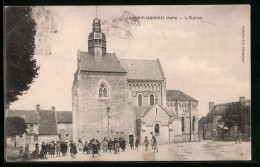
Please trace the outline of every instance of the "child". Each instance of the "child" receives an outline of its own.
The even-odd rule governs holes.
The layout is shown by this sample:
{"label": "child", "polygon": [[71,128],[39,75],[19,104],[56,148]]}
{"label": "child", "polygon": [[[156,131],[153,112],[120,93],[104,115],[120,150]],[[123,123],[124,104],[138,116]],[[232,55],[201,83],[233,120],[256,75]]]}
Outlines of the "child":
{"label": "child", "polygon": [[19,148],[19,156],[22,157],[23,157],[23,147],[21,145]]}

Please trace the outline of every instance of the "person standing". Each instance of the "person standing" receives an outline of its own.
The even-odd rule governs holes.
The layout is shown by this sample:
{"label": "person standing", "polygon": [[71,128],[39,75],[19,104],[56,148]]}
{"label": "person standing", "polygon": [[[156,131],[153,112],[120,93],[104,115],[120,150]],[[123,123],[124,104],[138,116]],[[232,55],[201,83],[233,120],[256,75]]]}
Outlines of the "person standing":
{"label": "person standing", "polygon": [[115,143],[115,154],[119,154],[120,146],[119,140],[116,140]]}
{"label": "person standing", "polygon": [[122,152],[124,152],[126,148],[126,142],[124,138],[122,140],[122,144],[121,142],[122,146],[121,144]]}
{"label": "person standing", "polygon": [[70,145],[70,152],[72,159],[73,157],[73,151],[74,153],[73,148],[74,150],[73,142],[71,140],[69,147]]}
{"label": "person standing", "polygon": [[139,138],[137,137],[135,142],[135,146],[136,150],[138,150],[139,142]]}
{"label": "person standing", "polygon": [[156,138],[154,135],[153,142],[153,146],[154,152],[153,152],[154,154],[156,150],[158,154],[158,150]]}
{"label": "person standing", "polygon": [[102,142],[102,146],[103,152],[107,152],[108,148],[108,141],[105,136],[104,139]]}
{"label": "person standing", "polygon": [[47,149],[45,143],[46,142],[42,142],[41,148],[41,152],[43,159],[47,159],[46,155],[47,153]]}
{"label": "person standing", "polygon": [[131,150],[134,149],[134,139],[132,138],[130,138],[130,142],[129,140]]}
{"label": "person standing", "polygon": [[72,146],[73,156],[73,158],[77,158],[75,156],[77,153],[77,149],[75,141]]}
{"label": "person standing", "polygon": [[52,141],[50,146],[50,150],[51,158],[54,158],[55,152],[55,145],[54,141]]}
{"label": "person standing", "polygon": [[25,159],[29,159],[30,153],[29,148],[29,144],[27,143],[25,147],[25,152],[24,157]]}
{"label": "person standing", "polygon": [[88,150],[89,152],[88,147],[88,142],[86,140],[83,148],[83,155],[85,151],[86,153],[87,154],[88,154]]}
{"label": "person standing", "polygon": [[40,144],[36,143],[35,146],[35,152],[37,160],[39,157],[39,146],[38,145]]}
{"label": "person standing", "polygon": [[82,146],[83,144],[81,138],[79,138],[78,141],[78,148],[80,152],[82,150]]}
{"label": "person standing", "polygon": [[21,145],[19,148],[19,157],[21,157],[22,159],[23,155],[23,147]]}
{"label": "person standing", "polygon": [[61,145],[62,144],[58,141],[57,140],[56,149],[56,157],[60,157]]}
{"label": "person standing", "polygon": [[92,143],[92,156],[93,158],[95,154],[99,154],[97,155],[101,156],[99,153],[98,148],[98,144],[96,140],[93,140]]}
{"label": "person standing", "polygon": [[144,145],[145,143],[145,149],[146,147],[145,151],[148,151],[149,142],[147,138],[147,136],[145,136]]}
{"label": "person standing", "polygon": [[110,154],[112,149],[112,144],[113,144],[110,138],[108,142],[108,149]]}
{"label": "person standing", "polygon": [[240,130],[238,133],[238,139],[240,144],[241,144],[242,138],[242,134]]}

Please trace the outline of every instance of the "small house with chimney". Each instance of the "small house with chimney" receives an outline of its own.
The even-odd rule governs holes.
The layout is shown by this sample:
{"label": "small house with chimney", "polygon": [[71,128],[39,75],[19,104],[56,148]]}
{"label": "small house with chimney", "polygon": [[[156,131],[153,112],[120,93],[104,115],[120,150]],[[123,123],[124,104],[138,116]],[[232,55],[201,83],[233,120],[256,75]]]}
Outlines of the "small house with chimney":
{"label": "small house with chimney", "polygon": [[[239,101],[221,104],[214,105],[214,102],[210,102],[209,105],[209,111],[206,117],[202,117],[199,122],[199,138],[203,140],[216,140],[214,141],[223,140],[228,141],[233,140],[233,134],[236,129],[236,127],[229,128],[224,126],[224,122],[220,120],[225,112],[228,106],[233,103],[243,102],[246,106],[251,106],[251,100],[249,99],[245,99],[245,97],[239,97]],[[242,134],[243,138],[249,138],[250,136],[250,125],[246,126],[247,130],[246,134]]]}
{"label": "small house with chimney", "polygon": [[[43,142],[47,143],[53,141],[66,140],[70,140],[72,136],[72,112],[70,111],[56,111],[54,106],[50,109],[52,110],[44,110],[40,109],[40,104],[36,105],[36,110],[17,110],[7,109],[6,112],[6,117],[20,117],[24,119],[27,126],[27,128],[26,133],[23,134],[19,136],[16,136],[16,142],[17,146],[25,146],[26,143],[33,145],[37,143],[40,144]],[[6,139],[7,145],[13,145],[14,143],[14,138],[6,136],[8,137]]]}

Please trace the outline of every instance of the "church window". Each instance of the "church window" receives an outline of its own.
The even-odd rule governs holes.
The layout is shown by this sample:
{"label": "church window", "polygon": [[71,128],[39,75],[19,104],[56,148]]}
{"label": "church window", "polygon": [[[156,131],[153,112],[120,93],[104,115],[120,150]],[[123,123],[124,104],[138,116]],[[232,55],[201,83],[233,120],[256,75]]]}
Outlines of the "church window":
{"label": "church window", "polygon": [[102,83],[99,89],[99,98],[107,98],[108,96],[108,90],[107,86],[103,83]]}
{"label": "church window", "polygon": [[142,94],[139,94],[138,97],[138,106],[142,106],[142,98],[143,98]]}
{"label": "church window", "polygon": [[196,130],[195,129],[195,117],[193,115],[192,124],[192,131]]}
{"label": "church window", "polygon": [[154,127],[155,134],[159,134],[159,128],[160,128],[158,123],[156,123]]}
{"label": "church window", "polygon": [[150,96],[150,106],[153,106],[154,104],[154,95],[152,93]]}
{"label": "church window", "polygon": [[181,127],[183,133],[184,131],[184,120],[185,122],[184,117],[182,117],[181,120]]}

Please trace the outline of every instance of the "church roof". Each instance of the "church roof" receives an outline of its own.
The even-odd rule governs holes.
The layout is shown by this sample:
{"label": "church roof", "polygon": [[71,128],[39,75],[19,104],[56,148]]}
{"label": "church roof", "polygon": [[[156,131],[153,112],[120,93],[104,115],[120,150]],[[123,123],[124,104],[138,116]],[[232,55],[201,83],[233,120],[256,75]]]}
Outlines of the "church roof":
{"label": "church roof", "polygon": [[134,107],[134,110],[137,118],[139,118],[145,110],[148,110],[152,108],[153,107],[148,107],[141,106],[137,107]]}
{"label": "church roof", "polygon": [[109,72],[122,73],[126,73],[126,71],[120,64],[117,60],[116,55],[113,53],[108,53],[100,59],[95,59],[95,57],[87,52],[85,52],[79,51],[79,57],[80,61],[79,62],[79,66],[80,70],[84,71],[95,72]]}
{"label": "church roof", "polygon": [[56,112],[57,116],[57,123],[72,123],[72,111],[58,111]]}
{"label": "church roof", "polygon": [[179,101],[193,101],[197,102],[199,101],[195,99],[186,94],[181,91],[177,90],[166,90],[167,97],[166,95],[167,101],[181,100]]}
{"label": "church roof", "polygon": [[131,59],[120,59],[120,64],[126,69],[127,73],[127,78],[131,80],[131,79],[136,80],[162,80],[165,78],[159,60],[149,60]]}

